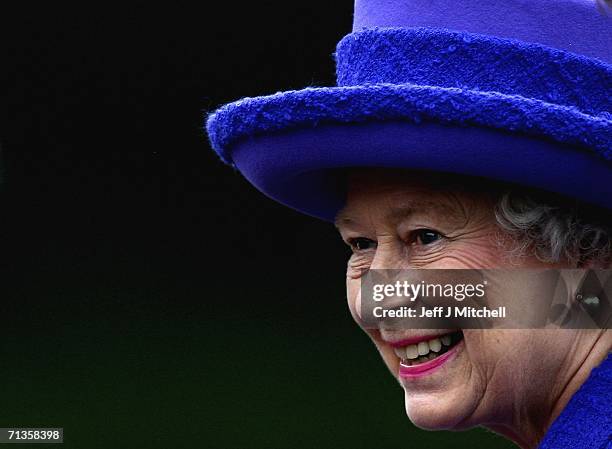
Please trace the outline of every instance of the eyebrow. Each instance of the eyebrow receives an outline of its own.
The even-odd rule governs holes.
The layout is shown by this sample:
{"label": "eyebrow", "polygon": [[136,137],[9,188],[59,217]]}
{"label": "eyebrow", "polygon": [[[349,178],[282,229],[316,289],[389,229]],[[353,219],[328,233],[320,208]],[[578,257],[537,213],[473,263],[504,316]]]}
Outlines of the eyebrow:
{"label": "eyebrow", "polygon": [[[442,212],[446,215],[453,215],[457,212],[453,210],[451,204],[443,204],[439,202],[418,200],[419,201],[412,201],[401,206],[393,207],[389,212],[385,214],[385,219],[392,221],[400,221],[413,215],[420,213],[426,213],[433,210]],[[357,221],[345,210],[341,210],[337,215],[334,221],[335,226],[338,227],[343,224],[349,224]]]}
{"label": "eyebrow", "polygon": [[354,222],[354,220],[343,210],[341,210],[336,216],[334,220],[334,224],[336,228],[338,228],[343,224],[349,224]]}

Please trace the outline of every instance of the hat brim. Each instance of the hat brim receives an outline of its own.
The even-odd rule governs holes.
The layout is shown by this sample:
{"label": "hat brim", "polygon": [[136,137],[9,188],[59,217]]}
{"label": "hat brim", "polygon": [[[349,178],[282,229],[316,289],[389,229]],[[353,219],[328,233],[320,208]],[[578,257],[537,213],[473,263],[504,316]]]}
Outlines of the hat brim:
{"label": "hat brim", "polygon": [[350,87],[313,88],[242,100],[222,108],[209,118],[208,129],[213,144],[223,159],[233,164],[254,186],[273,199],[302,212],[331,222],[344,203],[345,191],[335,169],[355,167],[388,167],[437,171],[477,176],[514,183],[555,192],[606,208],[612,208],[612,123],[607,119],[582,113],[575,108],[560,106],[514,95],[405,84]]}

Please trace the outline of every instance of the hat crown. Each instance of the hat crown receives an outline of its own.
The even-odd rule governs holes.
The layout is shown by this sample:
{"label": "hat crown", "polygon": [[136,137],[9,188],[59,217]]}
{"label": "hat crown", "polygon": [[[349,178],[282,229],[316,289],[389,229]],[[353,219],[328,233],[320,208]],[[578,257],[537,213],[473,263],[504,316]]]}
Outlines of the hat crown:
{"label": "hat crown", "polygon": [[344,202],[342,186],[334,168],[377,166],[448,172],[500,180],[547,190],[612,209],[612,20],[612,0],[387,0],[356,0],[353,31],[341,40],[336,49],[337,86],[304,89],[242,100],[224,106],[208,117],[207,128],[213,147],[225,162],[233,164],[259,189],[280,202],[307,213],[331,221]]}
{"label": "hat crown", "polygon": [[381,27],[418,27],[439,28],[520,40],[529,43],[536,43],[612,63],[612,0],[463,0],[459,1],[439,0],[355,0],[353,31],[359,31],[364,28]]}

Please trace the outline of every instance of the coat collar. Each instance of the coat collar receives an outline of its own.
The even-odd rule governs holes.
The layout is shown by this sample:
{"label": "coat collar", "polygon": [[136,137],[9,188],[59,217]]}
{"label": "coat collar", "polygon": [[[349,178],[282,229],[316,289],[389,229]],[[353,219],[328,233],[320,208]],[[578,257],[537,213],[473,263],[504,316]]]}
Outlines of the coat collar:
{"label": "coat collar", "polygon": [[568,404],[561,414],[553,423],[540,445],[538,449],[601,449],[612,447],[612,353],[599,366],[593,369],[588,379],[573,396]]}

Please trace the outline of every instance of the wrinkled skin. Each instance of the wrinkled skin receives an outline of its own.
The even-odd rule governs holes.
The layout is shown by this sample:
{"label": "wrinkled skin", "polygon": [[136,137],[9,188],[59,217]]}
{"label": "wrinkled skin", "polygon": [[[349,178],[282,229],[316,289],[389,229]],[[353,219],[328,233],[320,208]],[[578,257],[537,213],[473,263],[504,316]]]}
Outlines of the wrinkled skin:
{"label": "wrinkled skin", "polygon": [[[534,448],[574,393],[612,348],[611,331],[593,330],[465,330],[463,346],[454,358],[432,374],[416,379],[398,378],[399,361],[388,341],[424,334],[419,330],[392,331],[364,329],[372,339],[392,374],[399,380],[404,390],[407,415],[414,424],[425,429],[463,429],[483,425],[511,439],[524,448]],[[487,191],[487,185],[463,189],[456,181],[417,172],[375,169],[352,171],[346,206],[337,216],[336,225],[343,239],[353,251],[347,266],[347,295],[350,311],[358,324],[360,278],[364,270],[398,268],[575,268],[566,263],[547,264],[530,255],[508,258],[510,241],[497,226],[494,215],[494,195]]]}

